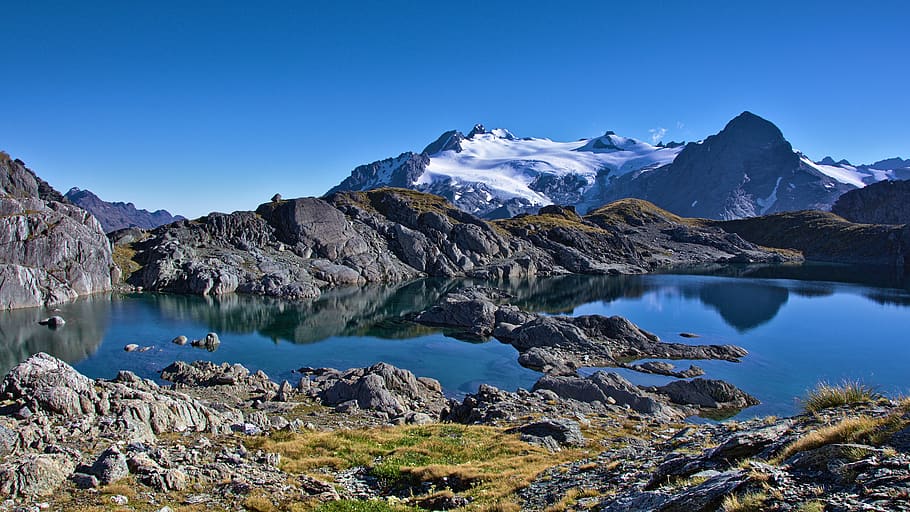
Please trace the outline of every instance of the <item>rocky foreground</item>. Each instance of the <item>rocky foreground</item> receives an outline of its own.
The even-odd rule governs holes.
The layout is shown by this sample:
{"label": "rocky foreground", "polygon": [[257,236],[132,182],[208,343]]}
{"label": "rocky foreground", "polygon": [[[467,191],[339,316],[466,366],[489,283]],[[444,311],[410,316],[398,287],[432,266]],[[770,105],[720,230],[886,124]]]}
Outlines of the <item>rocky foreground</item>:
{"label": "rocky foreground", "polygon": [[3,402],[0,412],[0,490],[4,510],[395,510],[399,509],[536,510],[738,510],[910,510],[910,403],[883,400],[784,419],[771,418],[719,424],[686,424],[664,417],[660,410],[639,409],[632,396],[646,392],[601,372],[590,379],[598,400],[569,395],[560,387],[510,393],[486,386],[459,401],[446,398],[437,382],[385,364],[350,370],[300,368],[300,382],[278,384],[239,365],[177,362],[162,371],[165,387],[123,371],[113,380],[91,380],[50,355],[37,354],[10,371],[0,386]]}

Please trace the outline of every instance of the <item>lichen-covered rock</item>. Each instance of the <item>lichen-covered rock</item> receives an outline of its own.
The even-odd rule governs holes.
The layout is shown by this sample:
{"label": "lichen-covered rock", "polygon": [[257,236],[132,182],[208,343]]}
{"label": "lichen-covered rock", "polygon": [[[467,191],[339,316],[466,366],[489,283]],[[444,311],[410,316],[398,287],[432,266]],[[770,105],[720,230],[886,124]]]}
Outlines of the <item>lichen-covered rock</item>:
{"label": "lichen-covered rock", "polygon": [[176,361],[161,371],[161,378],[180,386],[200,386],[239,385],[247,387],[252,390],[256,389],[267,390],[277,389],[278,386],[263,373],[259,372],[252,373],[242,365],[224,363],[217,365],[208,361],[197,361],[190,363]]}
{"label": "lichen-covered rock", "polygon": [[68,456],[64,454],[27,454],[7,461],[0,466],[0,494],[13,497],[17,496],[36,497],[47,496],[55,492],[67,479],[73,472],[76,466],[75,462]]}
{"label": "lichen-covered rock", "polygon": [[97,477],[100,483],[106,485],[119,480],[129,475],[130,472],[126,457],[116,446],[111,446],[98,457],[91,467],[90,472]]}

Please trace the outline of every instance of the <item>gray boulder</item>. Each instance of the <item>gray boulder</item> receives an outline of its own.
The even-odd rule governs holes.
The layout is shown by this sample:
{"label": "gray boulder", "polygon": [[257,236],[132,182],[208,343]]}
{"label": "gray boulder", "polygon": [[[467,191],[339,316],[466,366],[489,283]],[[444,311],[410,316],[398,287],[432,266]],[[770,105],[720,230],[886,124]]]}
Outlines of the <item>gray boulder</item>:
{"label": "gray boulder", "polygon": [[216,351],[220,344],[220,339],[216,333],[210,331],[204,338],[200,339],[194,339],[190,344],[195,347],[203,348],[211,352]]}
{"label": "gray boulder", "polygon": [[550,437],[562,445],[575,446],[584,446],[586,441],[580,429],[580,424],[576,421],[562,418],[554,419],[544,418],[544,419],[507,430],[506,433],[520,433],[529,436],[540,438]]}
{"label": "gray boulder", "polygon": [[75,470],[76,464],[69,456],[62,454],[27,454],[4,462],[0,467],[0,494],[11,497],[23,496],[28,497],[37,497],[51,495],[60,487]]}
{"label": "gray boulder", "polygon": [[51,328],[55,328],[62,327],[66,323],[62,316],[52,316],[42,320],[38,324],[47,326]]}
{"label": "gray boulder", "polygon": [[677,411],[660,402],[656,397],[647,393],[615,373],[599,371],[587,378],[575,377],[566,377],[546,375],[536,382],[533,390],[544,389],[552,391],[562,398],[567,398],[583,402],[598,402],[629,407],[637,412],[659,416],[671,419],[679,419],[683,416]]}
{"label": "gray boulder", "polygon": [[98,478],[100,483],[106,485],[117,481],[129,475],[129,468],[126,457],[116,446],[112,446],[101,453],[91,467],[90,473]]}

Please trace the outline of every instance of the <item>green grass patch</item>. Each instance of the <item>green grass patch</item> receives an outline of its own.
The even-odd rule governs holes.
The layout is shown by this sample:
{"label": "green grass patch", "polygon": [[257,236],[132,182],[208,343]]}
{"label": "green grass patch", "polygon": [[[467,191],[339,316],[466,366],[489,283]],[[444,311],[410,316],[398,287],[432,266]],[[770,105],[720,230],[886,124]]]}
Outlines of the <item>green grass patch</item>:
{"label": "green grass patch", "polygon": [[122,275],[122,280],[125,282],[132,274],[140,269],[141,265],[133,259],[137,252],[131,247],[123,245],[114,245],[112,253],[113,262],[121,269]]}
{"label": "green grass patch", "polygon": [[402,510],[410,510],[403,507],[394,507],[385,501],[379,500],[340,500],[323,503],[313,509],[314,512],[394,512]]}

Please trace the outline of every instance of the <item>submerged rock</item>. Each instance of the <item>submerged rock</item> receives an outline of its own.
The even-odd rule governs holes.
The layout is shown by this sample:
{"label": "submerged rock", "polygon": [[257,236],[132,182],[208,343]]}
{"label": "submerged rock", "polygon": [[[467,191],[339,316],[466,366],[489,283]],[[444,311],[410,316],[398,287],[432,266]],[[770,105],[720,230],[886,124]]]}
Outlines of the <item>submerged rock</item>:
{"label": "submerged rock", "polygon": [[55,328],[62,327],[66,323],[63,317],[59,316],[53,316],[49,317],[38,322],[40,323],[38,324],[47,326],[51,328]]}

